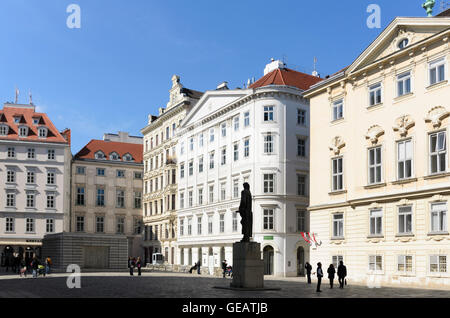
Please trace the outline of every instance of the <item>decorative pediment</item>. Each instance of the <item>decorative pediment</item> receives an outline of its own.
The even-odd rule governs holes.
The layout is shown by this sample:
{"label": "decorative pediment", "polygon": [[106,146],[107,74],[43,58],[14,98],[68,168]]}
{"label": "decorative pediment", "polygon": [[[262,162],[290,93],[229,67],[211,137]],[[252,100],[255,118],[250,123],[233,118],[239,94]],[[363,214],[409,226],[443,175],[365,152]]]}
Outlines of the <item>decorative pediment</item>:
{"label": "decorative pediment", "polygon": [[167,109],[176,104],[181,100],[184,98],[184,93],[183,95],[181,91],[183,87],[183,86],[180,82],[180,77],[177,75],[173,75],[171,79],[172,83],[172,87],[169,92],[170,92],[170,99],[167,105]]}
{"label": "decorative pediment", "polygon": [[374,145],[378,143],[378,139],[385,133],[383,129],[378,125],[374,125],[369,128],[367,133],[366,135],[366,139],[370,140],[370,142]]}
{"label": "decorative pediment", "polygon": [[391,53],[399,50],[403,48],[402,45],[408,46],[410,44],[414,42],[414,37],[415,33],[412,32],[403,27],[399,27],[398,30],[397,35],[393,40],[391,44]]}
{"label": "decorative pediment", "polygon": [[415,124],[414,120],[412,119],[410,115],[404,115],[396,119],[394,127],[393,128],[394,131],[398,131],[401,137],[406,137],[408,134],[408,130],[414,126]]}
{"label": "decorative pediment", "polygon": [[450,115],[450,114],[444,107],[440,106],[436,106],[431,109],[428,113],[426,119],[425,117],[425,122],[429,123],[429,122],[434,126],[432,127],[436,129],[440,127],[443,120]]}
{"label": "decorative pediment", "polygon": [[333,138],[329,147],[330,150],[333,151],[334,154],[337,155],[340,153],[340,149],[342,149],[345,145],[345,143],[342,138],[343,137],[337,136]]}

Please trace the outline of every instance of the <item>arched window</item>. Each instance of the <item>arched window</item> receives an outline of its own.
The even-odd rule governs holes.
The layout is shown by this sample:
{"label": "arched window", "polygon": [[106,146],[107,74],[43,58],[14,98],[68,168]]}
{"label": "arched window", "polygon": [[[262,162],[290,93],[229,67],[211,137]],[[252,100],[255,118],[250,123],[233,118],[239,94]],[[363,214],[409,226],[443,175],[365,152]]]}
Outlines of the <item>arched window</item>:
{"label": "arched window", "polygon": [[119,160],[119,156],[116,152],[112,152],[110,155],[110,160]]}
{"label": "arched window", "polygon": [[131,154],[128,153],[124,155],[123,158],[124,161],[133,161],[133,156],[132,158]]}
{"label": "arched window", "polygon": [[105,154],[101,151],[99,151],[95,153],[95,159],[105,159]]}
{"label": "arched window", "polygon": [[24,126],[20,126],[19,129],[19,137],[27,137],[28,135],[28,127]]}
{"label": "arched window", "polygon": [[45,127],[40,127],[38,130],[38,134],[39,138],[46,138],[48,133],[48,129]]}

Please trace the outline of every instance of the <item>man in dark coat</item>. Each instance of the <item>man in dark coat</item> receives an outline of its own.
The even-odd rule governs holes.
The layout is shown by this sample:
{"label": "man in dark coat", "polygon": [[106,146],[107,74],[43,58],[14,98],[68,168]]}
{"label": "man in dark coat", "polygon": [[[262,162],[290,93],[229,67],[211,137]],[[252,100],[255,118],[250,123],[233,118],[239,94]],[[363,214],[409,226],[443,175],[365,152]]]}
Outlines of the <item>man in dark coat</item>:
{"label": "man in dark coat", "polygon": [[334,288],[333,287],[334,280],[336,271],[333,264],[330,264],[330,265],[327,271],[329,280],[330,280],[330,289]]}
{"label": "man in dark coat", "polygon": [[201,261],[199,260],[197,264],[197,272],[200,276],[201,272]]}
{"label": "man in dark coat", "polygon": [[344,288],[345,277],[347,276],[347,271],[346,267],[343,263],[343,261],[340,261],[340,265],[338,267],[337,273],[338,277],[339,285],[340,283],[340,288]]}
{"label": "man in dark coat", "polygon": [[308,284],[311,284],[311,276],[312,266],[308,263],[310,262],[306,262],[305,267],[306,271],[307,279]]}
{"label": "man in dark coat", "polygon": [[239,213],[241,217],[242,230],[243,238],[240,242],[249,242],[252,235],[252,197],[249,184],[247,182],[243,184],[244,189],[241,193],[241,199],[239,209]]}
{"label": "man in dark coat", "polygon": [[222,265],[223,274],[223,278],[225,278],[226,271],[227,269],[227,265],[226,260],[223,260]]}
{"label": "man in dark coat", "polygon": [[321,284],[321,280],[323,276],[322,265],[320,262],[316,264],[318,265],[316,274],[318,279],[316,292],[321,292],[320,288]]}

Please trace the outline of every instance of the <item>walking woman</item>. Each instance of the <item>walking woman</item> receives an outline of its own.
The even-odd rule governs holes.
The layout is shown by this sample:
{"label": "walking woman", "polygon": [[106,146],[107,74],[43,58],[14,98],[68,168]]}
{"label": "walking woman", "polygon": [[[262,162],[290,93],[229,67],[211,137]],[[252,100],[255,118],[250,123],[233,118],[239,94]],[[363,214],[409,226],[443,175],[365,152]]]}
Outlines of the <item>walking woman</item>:
{"label": "walking woman", "polygon": [[141,276],[141,259],[142,258],[138,257],[136,263],[136,265],[138,269],[138,276]]}
{"label": "walking woman", "polygon": [[330,289],[332,289],[336,271],[333,264],[330,264],[330,265],[327,271],[329,280],[330,280]]}

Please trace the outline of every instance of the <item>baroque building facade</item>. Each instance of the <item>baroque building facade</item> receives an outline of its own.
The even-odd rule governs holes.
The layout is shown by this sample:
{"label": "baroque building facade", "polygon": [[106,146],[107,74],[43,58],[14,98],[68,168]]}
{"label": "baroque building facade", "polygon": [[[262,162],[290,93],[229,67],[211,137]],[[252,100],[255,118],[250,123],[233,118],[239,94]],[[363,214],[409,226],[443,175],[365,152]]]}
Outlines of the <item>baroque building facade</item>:
{"label": "baroque building facade", "polygon": [[212,274],[220,271],[222,260],[232,265],[232,244],[242,239],[240,219],[238,211],[243,183],[248,181],[253,198],[253,241],[261,243],[261,251],[265,264],[265,275],[295,276],[303,274],[304,263],[309,257],[309,247],[299,232],[307,232],[308,218],[306,208],[308,204],[308,191],[306,187],[309,173],[309,103],[302,95],[304,90],[321,79],[288,69],[279,61],[272,61],[266,68],[263,77],[248,88],[231,90],[224,83],[215,90],[207,91],[184,119],[178,131],[177,161],[178,171],[178,241],[177,258],[180,265],[192,265],[199,261]]}
{"label": "baroque building facade", "polygon": [[[72,193],[70,223],[68,232],[79,233],[80,237],[94,234],[106,237],[125,236],[128,242],[128,255],[133,257],[142,256],[141,242],[142,220],[142,197],[143,188],[142,184],[143,172],[142,137],[131,136],[124,131],[117,134],[104,134],[103,140],[92,140],[75,155],[72,161]],[[108,256],[103,257],[103,262],[95,263],[98,259],[93,254],[89,257],[85,257],[84,267],[107,268]],[[92,249],[92,254],[110,253],[106,250],[99,249],[96,251]]]}
{"label": "baroque building facade", "polygon": [[185,115],[199,99],[203,93],[186,88],[180,83],[180,77],[175,74],[172,78],[172,87],[169,92],[170,99],[165,108],[160,108],[158,116],[148,115],[148,126],[140,130],[144,137],[144,191],[143,204],[144,236],[142,244],[146,263],[151,263],[153,253],[163,253],[165,264],[175,264],[177,231],[176,214],[177,208],[176,204],[177,188],[177,162],[176,149],[177,141],[176,132]]}
{"label": "baroque building facade", "polygon": [[69,197],[70,187],[70,130],[58,131],[46,113],[36,112],[36,107],[31,102],[27,105],[14,103],[5,103],[3,108],[0,112],[0,174],[3,188],[0,192],[0,251],[2,255],[2,265],[11,260],[12,255],[16,255],[30,261],[34,254],[41,256],[42,240],[45,234],[62,232],[68,229],[68,224],[64,222],[68,217],[70,205]]}
{"label": "baroque building facade", "polygon": [[450,48],[449,43],[450,17],[396,18],[350,66],[311,88],[304,94],[311,101],[311,163],[310,206],[311,230],[319,234],[322,245],[311,249],[312,263],[336,264],[342,259],[347,266],[349,280],[372,284],[411,284],[430,287],[450,284],[448,213],[450,194],[450,174],[448,154],[450,91],[449,76]]}

